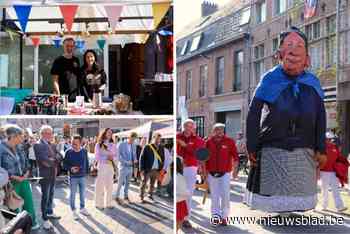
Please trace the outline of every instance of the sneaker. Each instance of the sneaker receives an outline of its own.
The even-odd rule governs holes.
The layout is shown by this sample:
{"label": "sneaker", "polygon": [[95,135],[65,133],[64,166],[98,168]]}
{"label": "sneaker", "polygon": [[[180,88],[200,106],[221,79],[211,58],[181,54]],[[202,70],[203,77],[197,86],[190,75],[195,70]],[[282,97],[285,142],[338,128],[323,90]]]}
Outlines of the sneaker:
{"label": "sneaker", "polygon": [[43,226],[44,229],[48,230],[52,228],[53,227],[49,220],[45,220],[47,221],[44,221]]}
{"label": "sneaker", "polygon": [[345,211],[346,209],[347,211],[347,207],[342,207],[344,208],[337,209],[337,213],[338,211],[340,213]]}
{"label": "sneaker", "polygon": [[51,219],[60,219],[61,217],[54,214],[47,214],[47,217]]}
{"label": "sneaker", "polygon": [[37,223],[36,225],[31,228],[32,231],[36,230],[40,228],[40,224]]}
{"label": "sneaker", "polygon": [[153,195],[149,195],[148,198],[153,201],[154,201]]}
{"label": "sneaker", "polygon": [[121,198],[116,197],[118,198],[115,198],[116,201],[118,205],[122,205],[122,203],[120,199]]}
{"label": "sneaker", "polygon": [[73,211],[73,218],[74,220],[78,220],[79,218],[79,216],[77,212],[75,211]]}
{"label": "sneaker", "polygon": [[86,216],[90,216],[90,215],[85,208],[81,208],[83,209],[80,209],[80,213]]}

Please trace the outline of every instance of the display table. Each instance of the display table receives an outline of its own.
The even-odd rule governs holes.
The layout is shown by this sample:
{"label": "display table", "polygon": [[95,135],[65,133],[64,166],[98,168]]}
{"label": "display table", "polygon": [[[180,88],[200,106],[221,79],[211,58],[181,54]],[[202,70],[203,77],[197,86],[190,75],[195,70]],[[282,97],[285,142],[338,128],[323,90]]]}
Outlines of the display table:
{"label": "display table", "polygon": [[93,107],[92,103],[85,103],[83,109],[79,109],[75,107],[75,103],[68,103],[68,107],[66,109],[68,115],[142,115],[144,114],[140,111],[136,111],[134,110],[126,112],[119,112],[114,108],[112,107],[112,103],[103,103],[101,107],[99,108],[93,108]]}

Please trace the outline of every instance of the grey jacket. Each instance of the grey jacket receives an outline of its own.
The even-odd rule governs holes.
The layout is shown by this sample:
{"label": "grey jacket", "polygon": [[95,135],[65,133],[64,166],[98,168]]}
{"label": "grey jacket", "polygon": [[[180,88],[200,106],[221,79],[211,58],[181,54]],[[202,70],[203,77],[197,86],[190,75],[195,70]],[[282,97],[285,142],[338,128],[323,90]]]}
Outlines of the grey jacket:
{"label": "grey jacket", "polygon": [[52,144],[49,145],[42,140],[41,139],[38,143],[34,144],[34,150],[36,158],[38,163],[40,176],[48,179],[52,179],[56,177],[57,171],[57,167],[59,163],[58,159],[56,157],[57,152],[56,151],[56,146]]}

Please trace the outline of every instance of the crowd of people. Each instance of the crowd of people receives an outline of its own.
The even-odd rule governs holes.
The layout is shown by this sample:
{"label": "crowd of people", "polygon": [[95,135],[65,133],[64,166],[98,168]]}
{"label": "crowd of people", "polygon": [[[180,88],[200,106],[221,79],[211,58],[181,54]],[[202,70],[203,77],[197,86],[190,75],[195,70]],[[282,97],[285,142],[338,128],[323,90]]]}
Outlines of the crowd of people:
{"label": "crowd of people", "polygon": [[[324,103],[324,94],[319,79],[307,70],[310,63],[308,52],[308,41],[304,33],[295,27],[291,27],[288,31],[281,33],[278,54],[280,63],[263,75],[254,93],[248,112],[246,124],[246,145],[240,133],[236,142],[225,134],[225,125],[220,123],[214,125],[209,137],[204,140],[196,134],[195,122],[189,118],[183,124],[183,131],[177,134],[176,142],[178,159],[177,182],[177,227],[192,228],[190,221],[192,207],[191,202],[198,172],[208,184],[211,196],[211,215],[220,217],[220,225],[227,225],[227,219],[230,215],[230,177],[237,178],[237,166],[241,161],[239,156],[245,154],[249,161],[249,171],[243,201],[248,207],[270,213],[287,214],[293,212],[303,212],[315,209],[318,202],[317,189],[319,178],[321,182],[322,202],[322,209],[327,211],[329,187],[333,194],[337,212],[344,212],[347,208],[341,198],[338,185],[343,185],[348,182],[348,159],[342,155],[338,145],[340,141],[332,142],[336,139],[326,132],[326,117]],[[203,160],[198,156],[201,149],[207,149],[210,159]]]}
{"label": "crowd of people", "polygon": [[[149,145],[146,138],[139,138],[134,131],[125,140],[121,140],[108,128],[101,131],[97,137],[85,138],[77,134],[70,137],[55,137],[53,128],[48,125],[41,126],[40,130],[34,135],[30,129],[24,129],[14,124],[8,124],[1,127],[0,158],[0,180],[2,187],[0,197],[8,211],[18,215],[25,210],[27,223],[23,226],[23,221],[19,230],[25,233],[29,230],[37,230],[41,225],[34,204],[31,182],[39,182],[41,190],[41,198],[40,203],[42,223],[42,227],[48,230],[52,228],[51,219],[60,219],[61,217],[54,213],[54,203],[56,179],[60,175],[64,175],[69,183],[70,197],[70,206],[74,220],[78,220],[81,215],[90,216],[89,212],[85,205],[86,198],[85,194],[88,177],[94,169],[96,176],[95,183],[95,194],[94,203],[96,208],[100,210],[114,208],[113,201],[113,195],[117,204],[122,205],[126,202],[138,202],[130,199],[128,194],[130,182],[135,182],[140,184],[139,201],[145,203],[145,191],[148,186],[149,199],[154,200],[153,193],[156,186],[160,196],[173,196],[172,149],[172,143],[164,144],[161,134],[155,132]],[[11,192],[17,199],[15,208],[6,198]],[[79,189],[80,208],[78,213],[75,203],[76,194]],[[4,217],[0,215],[0,229],[6,226]],[[113,185],[117,181],[117,189],[113,192]],[[120,196],[122,188],[124,196]]]}

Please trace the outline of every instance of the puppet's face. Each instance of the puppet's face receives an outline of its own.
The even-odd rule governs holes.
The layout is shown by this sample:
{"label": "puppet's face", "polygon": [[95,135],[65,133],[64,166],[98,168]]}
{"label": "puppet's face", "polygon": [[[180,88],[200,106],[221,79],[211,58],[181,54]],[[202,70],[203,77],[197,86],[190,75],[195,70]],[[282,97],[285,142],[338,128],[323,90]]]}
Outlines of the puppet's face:
{"label": "puppet's face", "polygon": [[296,76],[302,73],[309,65],[309,57],[306,50],[304,41],[297,33],[293,32],[292,32],[284,39],[283,43],[280,48],[280,58],[284,70],[287,74],[292,76]]}

